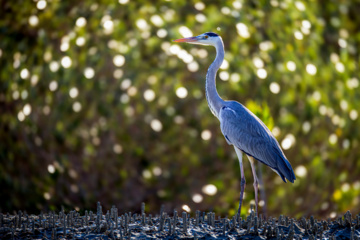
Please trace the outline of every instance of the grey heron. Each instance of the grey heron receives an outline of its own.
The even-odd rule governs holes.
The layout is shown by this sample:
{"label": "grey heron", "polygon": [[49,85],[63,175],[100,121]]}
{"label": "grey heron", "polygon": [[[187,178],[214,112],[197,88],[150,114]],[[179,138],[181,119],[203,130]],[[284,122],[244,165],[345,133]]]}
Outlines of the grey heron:
{"label": "grey heron", "polygon": [[210,66],[207,73],[205,88],[208,105],[212,113],[217,117],[220,122],[220,128],[228,144],[234,146],[240,164],[241,180],[241,188],[238,212],[240,215],[246,180],[245,179],[242,157],[245,152],[250,162],[254,179],[256,215],[258,212],[258,180],[255,169],[254,159],[268,166],[280,176],[285,183],[288,180],[293,183],[296,178],[291,165],[284,154],[278,142],[272,133],[262,121],[248,109],[240,103],[235,101],[224,101],[219,95],[216,88],[216,74],[224,59],[224,45],[222,39],[218,34],[212,32],[208,32],[198,36],[185,38],[174,40],[174,42],[185,42],[193,44],[206,45],[214,46],[216,49],[216,58]]}

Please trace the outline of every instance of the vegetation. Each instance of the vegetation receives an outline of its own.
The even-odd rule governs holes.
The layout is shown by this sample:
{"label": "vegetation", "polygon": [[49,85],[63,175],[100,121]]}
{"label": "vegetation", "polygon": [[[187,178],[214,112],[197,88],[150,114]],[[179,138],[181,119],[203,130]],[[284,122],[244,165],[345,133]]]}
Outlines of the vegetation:
{"label": "vegetation", "polygon": [[[274,215],[334,217],[336,213],[360,208],[359,117],[359,83],[360,5],[350,0],[334,1],[180,1],[132,1],[124,0],[74,1],[36,0],[32,1],[1,1],[0,24],[0,170],[1,196],[0,213],[20,209],[35,212],[46,209],[59,210],[62,205],[71,208],[91,208],[99,200],[108,209],[114,204],[122,209],[137,211],[141,202],[146,202],[150,212],[157,210],[162,202],[169,209],[213,210],[220,214],[234,214],[237,208],[240,186],[240,173],[238,161],[232,147],[227,144],[220,131],[218,120],[212,115],[205,100],[204,83],[207,68],[214,58],[214,48],[175,44],[170,40],[211,31],[220,34],[225,42],[226,57],[218,78],[218,91],[223,98],[236,100],[244,104],[267,124],[279,141],[295,171],[297,178],[294,184],[286,184],[268,168],[258,165],[263,179],[262,204],[268,215]],[[247,185],[242,214],[246,214],[254,197],[250,165],[245,162]]]}

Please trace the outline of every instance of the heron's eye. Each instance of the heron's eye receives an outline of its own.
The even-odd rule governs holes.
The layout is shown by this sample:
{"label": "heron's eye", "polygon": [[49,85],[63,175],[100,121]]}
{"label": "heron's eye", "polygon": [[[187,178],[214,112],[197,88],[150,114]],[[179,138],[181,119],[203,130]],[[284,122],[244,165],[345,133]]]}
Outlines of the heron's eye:
{"label": "heron's eye", "polygon": [[205,35],[204,38],[207,39],[208,39],[209,36]]}

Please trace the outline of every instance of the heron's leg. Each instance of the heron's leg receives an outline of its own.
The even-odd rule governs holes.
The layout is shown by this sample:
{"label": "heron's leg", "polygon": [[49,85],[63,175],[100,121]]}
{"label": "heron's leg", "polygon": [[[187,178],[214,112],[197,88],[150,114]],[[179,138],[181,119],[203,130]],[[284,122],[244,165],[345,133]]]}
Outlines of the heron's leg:
{"label": "heron's leg", "polygon": [[256,215],[258,215],[258,179],[256,173],[254,162],[254,158],[248,155],[247,155],[251,165],[253,175],[254,179],[254,183],[253,184],[255,192],[255,199],[256,211]]}
{"label": "heron's leg", "polygon": [[243,165],[242,159],[242,155],[243,155],[241,150],[234,146],[235,150],[239,160],[240,165],[241,177],[241,188],[239,204],[238,213],[240,216],[242,204],[244,192],[246,182],[245,177]]}

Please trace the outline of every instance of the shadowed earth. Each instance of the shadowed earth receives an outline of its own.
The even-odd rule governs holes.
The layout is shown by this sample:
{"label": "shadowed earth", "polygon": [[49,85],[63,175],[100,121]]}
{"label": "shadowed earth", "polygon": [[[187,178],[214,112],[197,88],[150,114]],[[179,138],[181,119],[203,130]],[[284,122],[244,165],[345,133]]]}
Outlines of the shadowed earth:
{"label": "shadowed earth", "polygon": [[278,219],[270,217],[266,219],[262,216],[256,217],[253,212],[244,219],[238,216],[227,218],[218,217],[212,212],[203,212],[197,211],[193,218],[187,213],[183,212],[180,217],[176,211],[169,215],[162,206],[159,215],[153,216],[145,213],[145,204],[142,204],[141,214],[128,212],[118,217],[118,209],[114,207],[104,214],[100,203],[98,203],[96,213],[86,210],[84,216],[75,211],[68,212],[62,211],[58,213],[51,212],[38,215],[29,215],[20,211],[15,215],[0,213],[0,239],[7,239],[131,239],[256,239],[360,239],[360,217],[358,213],[354,219],[349,211],[342,216],[335,220],[317,220],[312,217],[308,219],[303,218],[295,220],[281,215]]}

